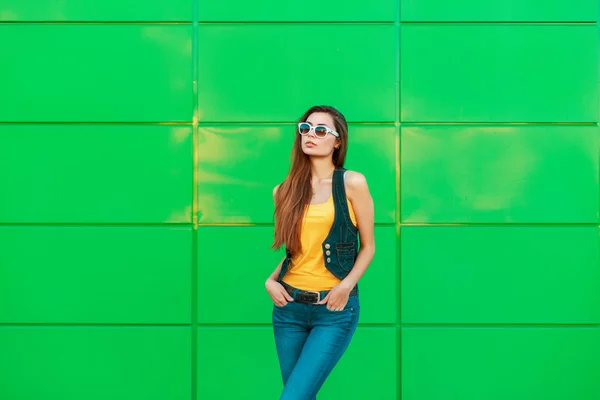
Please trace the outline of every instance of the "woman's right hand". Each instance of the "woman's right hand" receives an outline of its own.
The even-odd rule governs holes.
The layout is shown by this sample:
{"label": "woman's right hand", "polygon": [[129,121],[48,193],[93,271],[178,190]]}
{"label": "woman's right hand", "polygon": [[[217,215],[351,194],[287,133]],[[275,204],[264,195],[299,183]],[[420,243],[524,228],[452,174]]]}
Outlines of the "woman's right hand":
{"label": "woman's right hand", "polygon": [[281,307],[286,305],[289,301],[290,302],[294,301],[292,297],[288,294],[284,287],[280,283],[270,277],[266,282],[265,286],[270,296],[275,304],[276,305]]}

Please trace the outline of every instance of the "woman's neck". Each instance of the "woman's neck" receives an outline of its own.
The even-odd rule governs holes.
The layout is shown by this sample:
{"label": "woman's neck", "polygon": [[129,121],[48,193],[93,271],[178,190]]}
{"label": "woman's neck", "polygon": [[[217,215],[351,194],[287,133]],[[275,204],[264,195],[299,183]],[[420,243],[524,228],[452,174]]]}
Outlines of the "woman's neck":
{"label": "woman's neck", "polygon": [[331,177],[335,168],[330,158],[321,159],[317,159],[313,158],[311,161],[311,172],[313,179],[318,180],[323,180]]}

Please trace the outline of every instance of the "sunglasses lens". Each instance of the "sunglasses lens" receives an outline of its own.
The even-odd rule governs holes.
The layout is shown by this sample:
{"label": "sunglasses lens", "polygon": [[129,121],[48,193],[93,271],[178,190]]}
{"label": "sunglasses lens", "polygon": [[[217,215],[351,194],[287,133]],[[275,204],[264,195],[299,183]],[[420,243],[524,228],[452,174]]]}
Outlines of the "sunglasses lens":
{"label": "sunglasses lens", "polygon": [[320,138],[324,138],[327,134],[327,132],[326,128],[322,126],[319,126],[315,128],[315,135]]}
{"label": "sunglasses lens", "polygon": [[303,123],[299,125],[299,133],[303,135],[307,135],[310,130],[310,125],[306,123]]}

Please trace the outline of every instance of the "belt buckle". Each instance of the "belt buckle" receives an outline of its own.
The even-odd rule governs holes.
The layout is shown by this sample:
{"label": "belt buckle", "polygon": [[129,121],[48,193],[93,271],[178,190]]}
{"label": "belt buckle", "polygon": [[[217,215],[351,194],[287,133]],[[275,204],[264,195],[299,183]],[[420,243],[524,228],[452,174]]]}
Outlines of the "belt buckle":
{"label": "belt buckle", "polygon": [[314,302],[308,304],[317,304],[321,300],[320,296],[320,292],[304,291],[302,294],[303,297],[309,294],[316,294],[317,298],[318,299]]}

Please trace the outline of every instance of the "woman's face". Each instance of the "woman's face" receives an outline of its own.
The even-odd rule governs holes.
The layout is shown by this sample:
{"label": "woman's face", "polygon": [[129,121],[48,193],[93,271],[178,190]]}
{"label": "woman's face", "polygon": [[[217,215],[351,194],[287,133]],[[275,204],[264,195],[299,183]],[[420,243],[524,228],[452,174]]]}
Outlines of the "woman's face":
{"label": "woman's face", "polygon": [[[307,136],[301,136],[301,143],[303,152],[309,156],[322,157],[326,157],[331,155],[336,147],[339,147],[339,139],[331,133],[328,133],[324,138],[320,138],[315,135],[314,129],[312,129]],[[328,113],[316,112],[309,116],[306,121],[308,123],[313,127],[320,126],[324,126],[334,131],[335,129],[333,118]]]}

